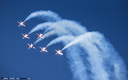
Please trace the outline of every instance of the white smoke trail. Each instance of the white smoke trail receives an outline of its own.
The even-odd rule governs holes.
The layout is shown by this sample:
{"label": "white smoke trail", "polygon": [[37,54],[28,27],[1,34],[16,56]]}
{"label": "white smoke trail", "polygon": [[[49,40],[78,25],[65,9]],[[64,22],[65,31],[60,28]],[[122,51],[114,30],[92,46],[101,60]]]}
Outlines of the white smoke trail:
{"label": "white smoke trail", "polygon": [[[51,26],[47,28],[48,30],[57,29],[60,27],[62,27],[66,29],[66,30],[70,32],[71,35],[77,36],[82,34],[88,31],[87,30],[86,28],[75,21],[65,20],[61,20],[56,22],[55,21],[52,25],[51,23]],[[76,32],[77,32],[77,33],[76,34]]]}
{"label": "white smoke trail", "polygon": [[65,46],[62,50],[62,51],[67,48],[73,45],[78,43],[79,42],[85,39],[85,37],[83,37],[89,35],[89,31],[88,33],[86,33],[77,37],[77,38]]}
{"label": "white smoke trail", "polygon": [[47,22],[39,24],[31,30],[28,34],[30,34],[36,31],[40,30],[44,30],[49,27],[49,26],[53,24],[52,22]]}
{"label": "white smoke trail", "polygon": [[[34,32],[39,30],[43,30],[46,29],[46,31],[49,31],[53,29],[59,29],[57,28],[62,27],[66,29],[70,32],[72,33],[70,34],[76,35],[80,35],[86,32],[87,32],[86,28],[85,28],[81,25],[74,21],[64,20],[59,20],[61,21],[53,22],[48,22],[42,23],[34,27],[28,34],[30,34]],[[67,24],[68,24],[68,25],[67,26]],[[79,33],[76,33],[77,32]]]}
{"label": "white smoke trail", "polygon": [[49,37],[56,34],[57,35],[63,35],[68,34],[67,30],[63,29],[65,28],[59,27],[59,29],[50,31],[51,32],[46,32],[48,33],[44,34],[44,38],[40,38],[35,41],[34,44],[38,43],[39,42],[45,38]]}
{"label": "white smoke trail", "polygon": [[[85,48],[87,52],[89,57],[88,60],[90,63],[92,67],[91,66],[92,70],[91,70],[95,75],[94,80],[109,80],[109,78],[112,78],[112,80],[126,80],[127,78],[127,74],[126,76],[127,72],[125,66],[122,59],[120,58],[119,57],[116,53],[115,55],[116,51],[112,51],[114,50],[112,46],[107,44],[109,43],[107,42],[106,42],[101,34],[97,32],[89,32],[87,33],[86,33],[78,37],[74,40],[65,46],[62,50],[63,50],[75,44],[80,43],[81,47],[82,45],[84,49]],[[113,65],[114,71],[110,71],[113,69],[110,66],[111,65]],[[110,61],[106,63],[106,60],[105,59],[109,60]],[[118,59],[114,59],[113,56],[117,58]],[[106,65],[107,64],[109,64],[109,66]],[[122,65],[123,67],[123,68],[121,67]],[[99,47],[100,49],[97,48]],[[107,69],[108,71],[105,70]],[[102,38],[102,42],[101,40]],[[114,75],[115,73],[115,77]],[[100,78],[99,76],[100,74]],[[96,46],[97,45],[99,46]],[[94,66],[96,67],[93,67]],[[112,73],[114,74],[111,74]]]}
{"label": "white smoke trail", "polygon": [[[69,50],[67,56],[70,61],[70,67],[73,73],[74,77],[74,79],[79,80],[88,80],[88,79],[86,71],[86,67],[85,67],[83,62],[79,54],[80,53],[78,49],[79,48],[74,49],[75,47],[73,49]],[[68,42],[71,41],[76,38],[73,36],[69,35],[67,36],[62,36],[55,39],[48,43],[49,44],[45,47],[48,47],[52,45],[60,42],[64,42],[64,44],[70,43]]]}
{"label": "white smoke trail", "polygon": [[[89,57],[88,60],[89,61],[91,65],[91,69],[92,73],[96,74],[93,76],[95,76],[95,80],[108,80],[108,76],[104,68],[103,63],[103,59],[101,55],[99,53],[101,52],[99,51],[98,50],[94,44],[90,41],[87,39],[92,35],[94,34],[90,32],[89,32],[87,33],[86,33],[78,37],[73,41],[71,42],[62,49],[63,50],[75,44],[80,43],[82,46],[83,44],[83,46],[86,50]],[[94,66],[96,67],[93,67]]]}
{"label": "white smoke trail", "polygon": [[58,16],[59,15],[49,10],[48,11],[44,11],[40,10],[41,11],[37,11],[30,14],[24,21],[25,22],[32,18],[38,17],[36,18],[42,18],[43,20],[50,21],[57,21],[62,19],[60,18],[62,17]]}
{"label": "white smoke trail", "polygon": [[86,53],[87,51],[88,58],[87,58],[90,64],[91,72],[94,74],[93,79],[96,80],[109,80],[109,76],[105,69],[105,66],[102,64],[104,63],[102,55],[99,53],[101,53],[93,43],[92,45],[92,42],[88,40],[84,40],[87,41],[83,44],[82,42],[81,46],[82,44],[85,49],[86,47]]}
{"label": "white smoke trail", "polygon": [[111,78],[115,78],[115,80],[127,80],[127,74],[126,67],[121,57],[119,57],[118,53],[111,44],[106,41],[104,37],[105,36],[103,36],[99,33],[93,33],[93,35],[92,35],[90,40],[98,46],[101,51],[101,53],[105,53],[101,55],[105,55],[102,57],[105,57],[105,64],[103,65],[107,66],[109,67],[106,67],[107,72],[109,73]]}
{"label": "white smoke trail", "polygon": [[[63,21],[59,21],[54,23],[49,22],[51,23],[46,23],[37,25],[37,26],[30,31],[30,33],[34,32],[41,29],[42,30],[46,28],[47,25],[47,27],[46,31],[48,31],[52,30],[52,31],[46,34],[44,34],[44,37],[48,37],[55,34],[60,33],[58,35],[66,34],[70,34],[76,36],[77,34],[77,36],[81,34],[86,32],[87,31],[86,28],[82,28],[84,27],[79,24],[73,21],[65,20],[61,20]],[[42,38],[38,39],[37,39],[34,44],[35,44],[41,41],[42,40],[44,39]],[[66,25],[68,22],[68,26]]]}
{"label": "white smoke trail", "polygon": [[[43,36],[46,38],[56,34],[59,38],[57,38],[50,42],[47,46],[47,47],[52,45],[61,41],[66,45],[62,50],[68,49],[67,56],[70,62],[70,64],[69,64],[74,77],[77,80],[116,80],[127,80],[127,76],[126,78],[127,72],[125,68],[125,65],[123,61],[118,54],[114,49],[111,44],[106,41],[104,37],[100,33],[96,32],[87,32],[87,30],[85,27],[74,21],[66,20],[60,18],[56,13],[46,11],[46,13],[45,15],[45,11],[39,11],[31,14],[27,17],[25,21],[35,17],[41,17],[48,21],[57,21],[55,22],[49,22],[43,23],[39,26],[37,26],[30,31],[29,34],[39,30],[45,30],[47,33]],[[67,38],[61,37],[65,35],[66,36],[72,35],[70,36],[75,37],[76,37],[73,41],[69,42],[68,40],[70,39],[65,40]],[[84,63],[85,58],[89,63],[91,67],[87,67],[87,65],[88,64]],[[80,47],[78,47],[78,45],[81,46],[84,51],[82,54],[80,51]],[[88,68],[91,72],[92,74],[91,76],[87,76],[89,75],[87,72]],[[44,38],[38,38],[40,39],[36,40],[34,44],[35,44],[43,39]],[[85,54],[87,54],[87,56],[80,56],[84,53]],[[53,17],[55,14],[55,16],[57,15],[57,17]],[[71,45],[75,45],[76,43],[76,47]],[[52,13],[54,14],[51,14]],[[63,40],[64,39],[64,42]],[[80,44],[77,44],[78,43]]]}
{"label": "white smoke trail", "polygon": [[52,45],[62,41],[64,42],[68,42],[73,40],[74,39],[76,38],[70,35],[67,36],[62,36],[55,39],[51,41],[47,44],[46,48]]}
{"label": "white smoke trail", "polygon": [[[95,59],[91,59],[90,61],[92,65],[96,67],[94,68],[94,67],[92,67],[93,72],[92,70],[92,72],[96,74],[97,74],[95,78],[97,79],[95,80],[101,80],[99,79],[104,80],[108,80],[107,73],[103,70],[105,69],[101,69],[103,68],[102,61],[102,57],[101,59],[100,55],[96,54],[95,55],[96,58]],[[79,77],[78,74],[74,73],[76,79],[85,80],[86,79],[85,76],[86,72],[83,62],[82,63],[81,58],[77,60],[79,60],[80,61],[72,62],[74,64],[71,64],[76,66],[75,67],[76,67],[80,68],[78,69],[75,70],[78,71],[80,73],[84,73],[84,77],[83,75],[82,77],[83,74],[79,74]],[[63,40],[67,40],[67,37],[69,36],[63,36],[61,37],[60,37],[50,42],[47,46],[47,47],[55,43],[59,42]],[[90,42],[87,46],[88,47],[94,49],[93,51],[91,50],[90,56],[91,55],[89,59],[92,58],[94,58],[94,54],[91,54],[92,53],[99,53],[96,48],[92,43],[92,46]],[[84,37],[88,39],[88,38],[91,34],[89,33],[91,32],[87,33],[81,36],[80,38]],[[73,57],[71,58],[75,57],[75,58],[79,58],[80,56],[78,54],[80,54],[79,51],[75,51],[75,52],[79,52],[77,54],[77,57],[76,56],[76,54],[74,54],[72,55]],[[85,39],[80,39],[76,38],[78,39],[74,42],[82,42],[84,41],[80,41]],[[101,68],[100,69],[100,71],[98,70],[97,72],[97,69],[94,69],[96,68]],[[75,64],[80,65],[78,66],[77,67]],[[68,52],[69,54],[67,55],[71,54],[70,55],[72,54]],[[75,69],[75,68],[72,67],[72,69]],[[71,50],[72,52],[75,50]],[[82,66],[82,70],[78,70],[81,69]],[[97,60],[98,62],[96,65]],[[86,41],[85,41],[85,42],[89,43]],[[96,59],[97,57],[99,59]],[[88,48],[87,50],[89,50]],[[74,59],[73,61],[75,61]],[[103,74],[104,72],[104,76]],[[100,74],[100,78],[99,76]],[[92,47],[89,47],[90,46]]]}
{"label": "white smoke trail", "polygon": [[83,61],[82,60],[81,56],[79,55],[81,54],[78,47],[76,46],[72,46],[71,48],[70,46],[70,50],[69,48],[67,52],[69,54],[66,55],[69,61],[70,68],[73,74],[73,76],[74,80],[89,80],[89,77],[86,71],[87,70],[86,66],[85,66]]}

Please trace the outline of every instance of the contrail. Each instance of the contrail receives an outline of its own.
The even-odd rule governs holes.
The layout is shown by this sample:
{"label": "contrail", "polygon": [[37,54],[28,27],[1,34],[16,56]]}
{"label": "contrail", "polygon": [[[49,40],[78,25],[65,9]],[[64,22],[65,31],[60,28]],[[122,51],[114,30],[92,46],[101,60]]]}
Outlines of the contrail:
{"label": "contrail", "polygon": [[[59,42],[62,42],[64,45],[63,49],[62,47],[62,52],[64,49],[67,53],[66,56],[69,61],[69,63],[73,76],[75,80],[127,80],[127,74],[126,67],[122,59],[118,54],[118,53],[113,47],[105,38],[101,33],[97,32],[90,32],[83,26],[77,22],[75,21],[64,19],[63,19],[55,13],[50,11],[36,11],[38,12],[34,12],[28,16],[25,20],[26,21],[32,18],[37,17],[44,19],[45,20],[49,22],[42,23],[33,28],[29,33],[30,34],[36,31],[41,30],[45,31],[44,38],[45,38],[49,37],[53,35],[57,35],[57,38],[48,43],[46,47],[48,47]],[[42,38],[40,38],[36,40],[34,44],[35,44],[44,39]]]}
{"label": "contrail", "polygon": [[60,18],[62,17],[58,16],[59,15],[49,10],[48,11],[44,11],[40,10],[41,11],[37,11],[30,14],[24,21],[25,22],[32,18],[36,18],[34,17],[40,18],[47,21],[54,21],[52,22],[57,21],[62,19]]}

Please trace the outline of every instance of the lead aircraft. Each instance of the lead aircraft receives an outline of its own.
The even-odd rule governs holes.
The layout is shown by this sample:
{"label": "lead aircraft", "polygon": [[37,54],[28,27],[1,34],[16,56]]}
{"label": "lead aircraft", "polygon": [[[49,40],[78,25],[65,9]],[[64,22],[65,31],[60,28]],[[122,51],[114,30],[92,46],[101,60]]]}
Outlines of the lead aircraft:
{"label": "lead aircraft", "polygon": [[22,26],[26,26],[24,22],[20,21],[17,22],[19,23],[18,27]]}

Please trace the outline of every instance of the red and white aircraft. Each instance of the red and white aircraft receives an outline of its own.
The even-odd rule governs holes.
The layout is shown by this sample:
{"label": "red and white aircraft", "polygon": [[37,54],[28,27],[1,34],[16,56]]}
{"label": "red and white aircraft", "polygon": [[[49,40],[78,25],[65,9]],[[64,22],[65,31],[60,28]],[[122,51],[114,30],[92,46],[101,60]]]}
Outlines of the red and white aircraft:
{"label": "red and white aircraft", "polygon": [[48,52],[45,47],[40,47],[41,51],[39,52]]}
{"label": "red and white aircraft", "polygon": [[30,43],[30,44],[27,45],[29,46],[28,49],[33,48],[35,49],[34,45]]}
{"label": "red and white aircraft", "polygon": [[30,39],[28,34],[21,34],[23,35],[22,39],[26,38]]}
{"label": "red and white aircraft", "polygon": [[43,34],[39,33],[40,34],[36,33],[38,36],[38,38],[44,38]]}
{"label": "red and white aircraft", "polygon": [[19,21],[21,22],[18,21],[19,24],[18,27],[23,26],[27,26],[23,23],[25,22]]}
{"label": "red and white aircraft", "polygon": [[60,54],[58,55],[63,55],[62,51],[60,50],[56,50],[55,49],[56,53],[55,55]]}

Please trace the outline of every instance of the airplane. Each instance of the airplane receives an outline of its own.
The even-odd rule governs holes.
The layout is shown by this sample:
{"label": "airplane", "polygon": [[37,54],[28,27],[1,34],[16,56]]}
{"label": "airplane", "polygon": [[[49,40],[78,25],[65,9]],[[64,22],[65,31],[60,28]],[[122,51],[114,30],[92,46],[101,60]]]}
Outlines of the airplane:
{"label": "airplane", "polygon": [[40,34],[36,33],[38,36],[38,38],[44,38],[43,34],[39,33]]}
{"label": "airplane", "polygon": [[56,50],[55,49],[56,53],[55,55],[60,54],[58,55],[63,55],[62,51],[60,50]]}
{"label": "airplane", "polygon": [[18,21],[19,24],[18,27],[23,26],[27,26],[23,23],[25,22],[19,21],[21,22]]}
{"label": "airplane", "polygon": [[39,52],[45,52],[43,51],[48,52],[45,47],[40,47],[41,51]]}
{"label": "airplane", "polygon": [[30,44],[27,45],[29,46],[28,49],[33,48],[35,49],[34,45],[30,43]]}
{"label": "airplane", "polygon": [[29,34],[23,34],[22,33],[23,37],[22,39],[26,38],[30,39],[28,35]]}

